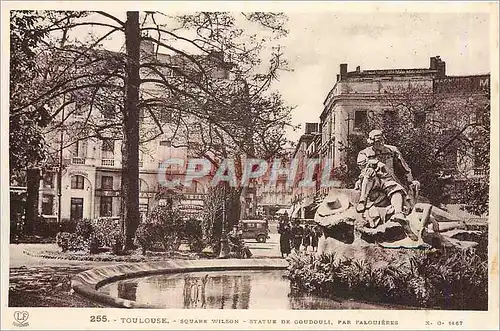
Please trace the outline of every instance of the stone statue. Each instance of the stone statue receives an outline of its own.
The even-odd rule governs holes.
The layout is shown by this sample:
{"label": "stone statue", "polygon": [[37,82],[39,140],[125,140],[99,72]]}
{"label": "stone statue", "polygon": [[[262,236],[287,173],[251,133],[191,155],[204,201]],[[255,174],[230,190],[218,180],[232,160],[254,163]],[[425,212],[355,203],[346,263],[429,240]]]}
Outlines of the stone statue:
{"label": "stone statue", "polygon": [[[414,206],[420,185],[419,182],[414,180],[410,168],[403,158],[397,147],[385,144],[382,131],[378,130],[372,130],[369,134],[368,141],[370,146],[358,153],[357,163],[361,170],[361,174],[356,184],[355,188],[360,190],[360,198],[356,208],[357,213],[363,213],[370,222],[370,227],[376,227],[379,222],[387,218],[401,224],[408,236],[413,240],[417,240],[417,236],[412,232],[405,215],[409,214]],[[387,215],[381,215],[377,213],[378,217],[374,217],[372,213],[367,212],[372,208],[387,207],[392,205],[392,209],[387,209]],[[398,165],[404,172],[404,178],[397,178],[395,170]]]}

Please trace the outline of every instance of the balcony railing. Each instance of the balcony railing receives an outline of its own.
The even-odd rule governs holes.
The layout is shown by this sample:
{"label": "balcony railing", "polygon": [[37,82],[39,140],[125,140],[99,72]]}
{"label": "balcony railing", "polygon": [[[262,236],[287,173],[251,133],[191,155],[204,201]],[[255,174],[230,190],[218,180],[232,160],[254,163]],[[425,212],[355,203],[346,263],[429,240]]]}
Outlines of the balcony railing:
{"label": "balcony railing", "polygon": [[79,157],[74,157],[71,159],[71,163],[74,164],[81,165],[85,164],[85,158]]}
{"label": "balcony railing", "polygon": [[101,161],[101,165],[104,166],[108,166],[113,167],[115,164],[114,159],[102,159]]}
{"label": "balcony railing", "polygon": [[203,200],[205,196],[205,194],[195,193],[187,193],[189,194],[184,194],[183,196],[185,200]]}
{"label": "balcony railing", "polygon": [[483,167],[479,168],[474,168],[473,172],[475,176],[486,176],[487,172],[487,169]]}

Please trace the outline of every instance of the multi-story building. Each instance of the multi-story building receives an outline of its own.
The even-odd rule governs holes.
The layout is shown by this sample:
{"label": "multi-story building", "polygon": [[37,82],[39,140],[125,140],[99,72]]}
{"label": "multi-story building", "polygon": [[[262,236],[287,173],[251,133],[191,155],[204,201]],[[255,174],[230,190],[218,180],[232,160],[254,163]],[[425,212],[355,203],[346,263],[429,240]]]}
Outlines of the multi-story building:
{"label": "multi-story building", "polygon": [[[414,112],[413,124],[417,126],[430,121],[439,126],[440,134],[461,135],[467,140],[473,139],[469,133],[472,127],[478,125],[480,113],[484,113],[484,109],[489,106],[490,75],[446,76],[446,64],[439,56],[430,57],[430,68],[373,70],[363,70],[358,66],[355,71],[348,71],[348,64],[342,64],[335,84],[324,101],[324,108],[320,116],[321,138],[320,151],[321,157],[332,159],[335,168],[347,164],[348,153],[355,153],[349,149],[349,137],[364,134],[369,130],[375,129],[373,119],[378,119],[380,123],[395,116],[401,104],[414,100],[421,105],[427,102],[438,111],[431,112]],[[448,144],[445,158],[449,166],[448,173],[454,173],[453,177],[460,182],[468,178],[485,175],[484,165],[475,155],[474,147],[458,148]]]}
{"label": "multi-story building", "polygon": [[[257,201],[257,207],[260,215],[268,217],[274,215],[279,209],[289,209],[291,205],[293,186],[287,184],[287,176],[278,176],[275,183],[268,180],[269,176],[264,176],[256,182],[255,186]],[[289,161],[294,149],[290,148],[284,150],[284,156],[282,161],[286,164]]]}
{"label": "multi-story building", "polygon": [[445,77],[445,63],[438,57],[432,57],[430,68],[417,69],[362,70],[358,65],[355,71],[348,72],[348,64],[340,64],[340,72],[337,76],[337,81],[324,101],[324,108],[320,116],[321,124],[323,130],[323,145],[331,147],[322,149],[322,156],[333,158],[335,167],[345,163],[346,151],[349,135],[359,133],[366,124],[369,116],[375,114],[381,114],[391,111],[384,99],[387,91],[397,91],[401,89],[415,87],[432,91],[433,79],[440,77]]}
{"label": "multi-story building", "polygon": [[318,158],[322,139],[321,127],[320,127],[319,123],[306,123],[304,134],[300,137],[298,142],[292,155],[292,158],[298,163],[296,180],[293,186],[291,203],[292,207],[292,217],[299,218],[312,218],[308,208],[313,204],[319,185],[318,171],[314,172],[312,180],[316,182],[317,185],[311,186],[305,186],[299,185],[300,181],[306,177],[307,165],[307,160],[310,159]]}
{"label": "multi-story building", "polygon": [[[72,124],[85,120],[88,113],[88,105],[85,111],[75,111],[74,105],[68,105],[65,113],[72,114],[66,118],[62,127],[47,137],[48,142],[58,158],[60,153],[62,164],[60,174],[58,167],[42,169],[42,179],[40,183],[39,212],[45,219],[72,219],[110,217],[119,217],[121,213],[121,180],[122,140],[115,136],[104,139],[94,137],[82,138],[68,144],[73,137]],[[191,149],[187,147],[196,139],[196,135],[186,136],[178,135],[177,141],[173,141],[173,134],[168,125],[168,118],[161,118],[161,122],[166,124],[161,135],[141,145],[139,159],[139,186],[140,190],[139,205],[141,216],[145,216],[157,205],[166,204],[173,190],[179,198],[175,202],[184,215],[197,215],[203,207],[203,198],[209,184],[209,177],[196,181],[189,187],[179,187],[168,190],[161,186],[158,176],[165,160],[175,158],[186,161],[188,157],[193,157]],[[184,65],[177,57],[154,52],[151,43],[142,43],[141,48],[141,56],[154,56],[156,60],[179,66]],[[230,79],[229,66],[221,68],[217,67],[209,73],[217,79]],[[184,176],[185,168],[169,166],[166,176],[172,178]],[[145,84],[141,92],[157,95],[162,92],[155,89],[154,84]],[[158,124],[141,115],[141,130],[147,130],[149,126]],[[96,113],[91,116],[104,118],[110,114]],[[165,109],[164,115],[169,115]],[[148,74],[141,72],[141,76]],[[178,141],[183,139],[188,141]]]}
{"label": "multi-story building", "polygon": [[[400,92],[413,90],[422,95],[432,95],[434,99],[439,99],[445,109],[447,103],[450,107],[475,96],[488,99],[489,95],[483,91],[489,91],[489,75],[453,76],[446,76],[446,63],[438,56],[430,58],[430,68],[406,69],[371,70],[363,70],[358,66],[355,71],[349,72],[347,64],[340,64],[340,72],[337,76],[337,81],[324,101],[324,108],[320,116],[322,132],[322,138],[321,153],[323,157],[334,159],[334,166],[345,165],[349,135],[362,133],[368,123],[368,119],[377,116],[382,117],[393,116],[396,107],[390,104],[388,94],[395,95]],[[440,114],[444,116],[451,116],[447,120],[455,120],[451,114]]]}

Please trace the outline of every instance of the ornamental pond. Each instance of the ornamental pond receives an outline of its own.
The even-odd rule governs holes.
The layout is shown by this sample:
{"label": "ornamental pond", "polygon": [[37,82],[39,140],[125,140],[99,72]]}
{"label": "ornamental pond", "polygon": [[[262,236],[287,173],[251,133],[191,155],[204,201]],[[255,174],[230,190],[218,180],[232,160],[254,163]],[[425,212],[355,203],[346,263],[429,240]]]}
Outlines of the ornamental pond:
{"label": "ornamental pond", "polygon": [[361,309],[387,309],[391,306],[374,303],[363,302],[346,299],[333,300],[310,295],[296,295],[291,293],[290,283],[284,270],[247,270],[241,271],[236,270],[232,271],[214,271],[168,274],[163,274],[144,277],[125,279],[104,285],[97,290],[101,293],[113,297],[132,301],[136,303],[154,308],[187,309],[287,309],[310,310]]}

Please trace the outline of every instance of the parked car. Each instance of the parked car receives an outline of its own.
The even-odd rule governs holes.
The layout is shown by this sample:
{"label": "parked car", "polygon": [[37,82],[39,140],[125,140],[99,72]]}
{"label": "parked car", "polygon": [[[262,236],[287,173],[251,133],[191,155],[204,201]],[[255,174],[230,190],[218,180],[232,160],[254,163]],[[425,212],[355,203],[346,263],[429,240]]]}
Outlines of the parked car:
{"label": "parked car", "polygon": [[240,220],[239,225],[241,232],[242,239],[255,239],[257,242],[264,243],[270,238],[269,234],[269,230],[268,221],[264,220],[249,219],[247,220]]}

